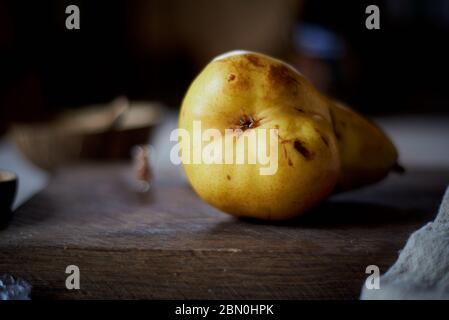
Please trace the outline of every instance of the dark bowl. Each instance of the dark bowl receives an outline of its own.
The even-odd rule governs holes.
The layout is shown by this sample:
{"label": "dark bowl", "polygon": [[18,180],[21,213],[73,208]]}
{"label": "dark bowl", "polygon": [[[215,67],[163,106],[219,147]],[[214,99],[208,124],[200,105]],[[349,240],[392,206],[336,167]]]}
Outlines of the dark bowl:
{"label": "dark bowl", "polygon": [[8,171],[0,170],[0,227],[5,225],[10,219],[12,215],[12,205],[15,198],[16,193],[17,189],[18,179],[15,173]]}

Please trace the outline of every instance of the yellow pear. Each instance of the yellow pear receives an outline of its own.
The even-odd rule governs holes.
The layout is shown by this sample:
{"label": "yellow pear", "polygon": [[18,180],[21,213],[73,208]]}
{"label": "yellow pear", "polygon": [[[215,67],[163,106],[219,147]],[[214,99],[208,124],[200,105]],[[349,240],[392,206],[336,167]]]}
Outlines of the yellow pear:
{"label": "yellow pear", "polygon": [[377,125],[353,110],[339,102],[332,102],[330,105],[330,112],[333,122],[335,134],[338,142],[338,146],[341,162],[341,172],[337,186],[337,191],[343,191],[359,187],[379,181],[386,176],[391,169],[396,167],[398,155],[397,150],[391,141],[387,136]]}
{"label": "yellow pear", "polygon": [[[179,129],[190,135],[181,137],[182,146],[180,153],[188,180],[199,196],[208,203],[224,211],[234,215],[276,220],[290,218],[303,213],[317,204],[332,192],[340,175],[340,163],[338,147],[330,113],[331,101],[322,95],[298,72],[286,63],[258,53],[242,51],[234,51],[218,57],[208,64],[192,83],[183,101],[180,113]],[[251,162],[251,158],[257,158],[261,153],[270,154],[270,167],[261,161]],[[201,128],[203,140],[198,142],[197,128]],[[250,140],[253,136],[259,137],[258,141]],[[243,163],[236,160],[245,158]],[[214,130],[205,135],[208,129]]]}

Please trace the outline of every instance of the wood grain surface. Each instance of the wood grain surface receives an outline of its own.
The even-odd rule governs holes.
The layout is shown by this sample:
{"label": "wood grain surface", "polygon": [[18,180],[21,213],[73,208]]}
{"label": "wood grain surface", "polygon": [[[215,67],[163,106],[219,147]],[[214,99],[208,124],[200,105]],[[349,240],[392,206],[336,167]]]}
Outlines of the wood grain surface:
{"label": "wood grain surface", "polygon": [[[237,219],[219,212],[202,202],[183,179],[158,174],[151,193],[139,194],[130,187],[131,170],[128,165],[98,163],[74,166],[60,170],[47,188],[16,211],[13,221],[6,229],[0,231],[0,274],[7,273],[27,279],[33,286],[32,298],[39,299],[260,299],[353,299],[358,297],[366,276],[365,269],[370,264],[378,265],[383,273],[393,263],[410,233],[433,218],[449,178],[448,170],[409,168],[406,175],[390,177],[380,184],[354,192],[335,196],[315,210],[296,220],[273,224],[258,221]],[[81,289],[69,291],[65,287],[65,267],[71,264],[79,266],[81,273]]]}

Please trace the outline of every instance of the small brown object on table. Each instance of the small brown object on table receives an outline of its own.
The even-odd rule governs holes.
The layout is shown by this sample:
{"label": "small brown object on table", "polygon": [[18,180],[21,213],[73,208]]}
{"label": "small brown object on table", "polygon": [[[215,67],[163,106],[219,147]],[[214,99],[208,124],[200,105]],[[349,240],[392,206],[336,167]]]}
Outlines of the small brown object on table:
{"label": "small brown object on table", "polygon": [[[0,274],[7,273],[24,278],[33,285],[32,298],[79,299],[93,298],[158,299],[356,299],[366,278],[365,270],[368,265],[377,264],[383,273],[391,265],[411,232],[432,219],[449,177],[448,171],[408,169],[407,176],[394,176],[375,186],[335,197],[312,212],[296,220],[273,224],[239,219],[221,213],[202,202],[183,179],[158,177],[149,194],[134,193],[127,185],[127,176],[132,174],[128,165],[99,163],[68,167],[60,170],[46,189],[16,211],[14,219],[7,229],[0,231]],[[66,266],[76,264],[81,271],[81,290],[69,290],[65,289]]]}

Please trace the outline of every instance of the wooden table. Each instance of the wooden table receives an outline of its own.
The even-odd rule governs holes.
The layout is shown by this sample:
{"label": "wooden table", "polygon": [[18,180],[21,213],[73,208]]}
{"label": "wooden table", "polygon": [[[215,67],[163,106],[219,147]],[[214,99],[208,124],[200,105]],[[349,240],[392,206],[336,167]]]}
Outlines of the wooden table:
{"label": "wooden table", "polygon": [[[449,170],[409,168],[407,175],[390,177],[385,181],[372,187],[334,197],[312,212],[294,221],[272,224],[236,219],[212,208],[200,200],[182,179],[156,174],[157,178],[149,195],[133,192],[128,183],[130,168],[124,164],[97,163],[74,166],[60,170],[47,188],[20,208],[8,228],[0,232],[0,274],[7,273],[27,279],[33,286],[32,298],[81,299],[87,298],[162,299],[350,299],[357,298],[366,277],[365,268],[372,264],[378,265],[383,273],[393,263],[410,233],[432,219],[449,178]],[[72,264],[77,265],[81,272],[81,290],[70,290],[65,289],[65,267]]]}

